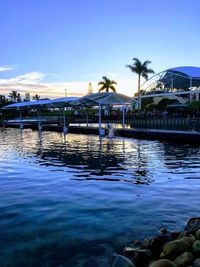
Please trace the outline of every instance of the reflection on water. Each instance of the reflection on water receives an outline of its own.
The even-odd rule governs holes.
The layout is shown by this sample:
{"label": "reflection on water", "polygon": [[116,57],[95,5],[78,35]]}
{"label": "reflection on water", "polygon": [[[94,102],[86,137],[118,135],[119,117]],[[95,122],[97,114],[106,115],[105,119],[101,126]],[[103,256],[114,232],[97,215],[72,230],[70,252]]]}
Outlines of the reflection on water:
{"label": "reflection on water", "polygon": [[64,136],[59,133],[24,130],[12,129],[0,129],[0,233],[1,237],[0,248],[0,258],[1,266],[67,266],[71,267],[82,266],[80,262],[86,264],[85,259],[111,253],[112,249],[119,251],[122,246],[131,240],[141,238],[155,233],[159,227],[165,225],[175,229],[183,226],[184,221],[193,216],[199,216],[200,163],[199,159],[200,153],[199,147],[192,147],[188,145],[180,145],[150,141],[119,138],[100,138],[96,136],[79,135],[71,134]]}

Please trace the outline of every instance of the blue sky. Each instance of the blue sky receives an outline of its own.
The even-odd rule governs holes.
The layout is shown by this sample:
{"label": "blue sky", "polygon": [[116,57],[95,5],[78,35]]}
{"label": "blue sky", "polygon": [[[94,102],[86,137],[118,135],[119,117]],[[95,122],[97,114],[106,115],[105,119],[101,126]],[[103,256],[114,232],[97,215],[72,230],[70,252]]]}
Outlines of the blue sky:
{"label": "blue sky", "polygon": [[131,95],[136,88],[136,81],[137,77],[124,66],[130,64],[133,57],[137,57],[142,60],[148,59],[152,61],[151,67],[157,72],[173,67],[187,65],[200,66],[200,55],[199,51],[200,37],[199,32],[200,18],[199,14],[200,0],[183,1],[179,0],[174,1],[156,0],[149,1],[121,0],[116,1],[110,0],[103,0],[99,1],[91,0],[36,0],[32,1],[22,0],[1,0],[0,15],[1,40],[0,45],[1,56],[0,63],[0,93],[4,93],[16,88],[22,93],[28,92],[55,97],[64,95],[64,89],[66,87],[69,95],[85,94],[87,90],[87,84],[92,81],[94,91],[97,91],[97,83],[104,74],[118,82],[118,91]]}

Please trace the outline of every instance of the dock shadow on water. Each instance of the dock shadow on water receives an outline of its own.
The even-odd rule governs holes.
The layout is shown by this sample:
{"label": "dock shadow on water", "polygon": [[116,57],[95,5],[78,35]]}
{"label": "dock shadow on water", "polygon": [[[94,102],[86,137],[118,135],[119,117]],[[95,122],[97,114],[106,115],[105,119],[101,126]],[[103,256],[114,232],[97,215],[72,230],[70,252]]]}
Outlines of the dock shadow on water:
{"label": "dock shadow on water", "polygon": [[0,234],[1,238],[0,247],[0,258],[1,266],[11,267],[16,266],[64,266],[68,267],[93,266],[108,266],[109,257],[114,252],[119,252],[122,247],[133,240],[156,234],[159,227],[166,226],[175,229],[183,227],[183,223],[190,217],[199,216],[200,163],[199,159],[200,149],[196,147],[151,141],[120,138],[99,138],[99,136],[70,134],[64,137],[61,133],[45,132],[38,132],[29,130],[7,129],[0,129]]}

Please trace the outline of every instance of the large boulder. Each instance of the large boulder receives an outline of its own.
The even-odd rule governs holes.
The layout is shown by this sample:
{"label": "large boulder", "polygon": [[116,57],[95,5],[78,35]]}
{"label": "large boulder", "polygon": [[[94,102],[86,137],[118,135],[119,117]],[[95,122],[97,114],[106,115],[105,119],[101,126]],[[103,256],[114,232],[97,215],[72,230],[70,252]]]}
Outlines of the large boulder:
{"label": "large boulder", "polygon": [[114,260],[112,266],[113,267],[135,267],[135,265],[127,258],[121,255],[117,255]]}
{"label": "large boulder", "polygon": [[184,267],[192,265],[194,261],[194,258],[191,252],[184,252],[175,259],[174,262],[177,266],[178,267]]}
{"label": "large boulder", "polygon": [[198,229],[195,234],[195,238],[198,240],[200,240],[200,229]]}
{"label": "large boulder", "polygon": [[193,244],[193,248],[192,246],[194,254],[196,257],[200,257],[200,240],[196,240]]}
{"label": "large boulder", "polygon": [[188,233],[195,234],[195,233],[199,228],[200,230],[200,217],[195,217],[197,218],[192,218],[188,221],[186,226],[185,229]]}
{"label": "large boulder", "polygon": [[155,261],[150,264],[149,267],[177,267],[175,263],[169,260],[165,259],[162,259]]}
{"label": "large boulder", "polygon": [[126,256],[134,256],[136,251],[136,249],[132,247],[125,247],[123,250],[123,255]]}
{"label": "large boulder", "polygon": [[164,244],[168,242],[173,240],[171,236],[172,235],[162,235],[158,236],[154,238],[149,239],[145,239],[141,247],[142,248],[151,250],[153,254],[156,257],[154,258],[158,258],[160,255],[160,254],[162,251]]}
{"label": "large boulder", "polygon": [[153,259],[153,255],[151,251],[152,250],[146,249],[140,249],[135,252],[134,261],[136,265],[137,266],[144,267],[148,266],[148,265]]}
{"label": "large boulder", "polygon": [[167,243],[164,245],[163,250],[161,254],[161,258],[175,259],[177,257],[182,253],[188,251],[190,251],[192,249],[192,245],[195,239],[193,238],[195,237],[183,237],[185,238],[175,240]]}

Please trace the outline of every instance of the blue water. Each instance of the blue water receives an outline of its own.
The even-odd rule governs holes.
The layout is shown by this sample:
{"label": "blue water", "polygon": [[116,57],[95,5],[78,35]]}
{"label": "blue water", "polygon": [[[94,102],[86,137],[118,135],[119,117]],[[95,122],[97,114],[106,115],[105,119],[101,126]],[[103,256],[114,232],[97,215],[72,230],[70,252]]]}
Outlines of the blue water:
{"label": "blue water", "polygon": [[[160,227],[165,226],[170,229],[178,229],[183,228],[186,221],[191,217],[200,215],[200,151],[199,147],[133,139],[117,138],[109,139],[96,136],[70,134],[65,137],[61,133],[45,132],[39,135],[37,131],[12,129],[0,129],[0,267],[67,266],[65,267],[98,266],[95,262],[111,254],[115,251],[119,253],[123,246],[134,240],[157,234]],[[105,267],[102,262],[101,267]]]}

